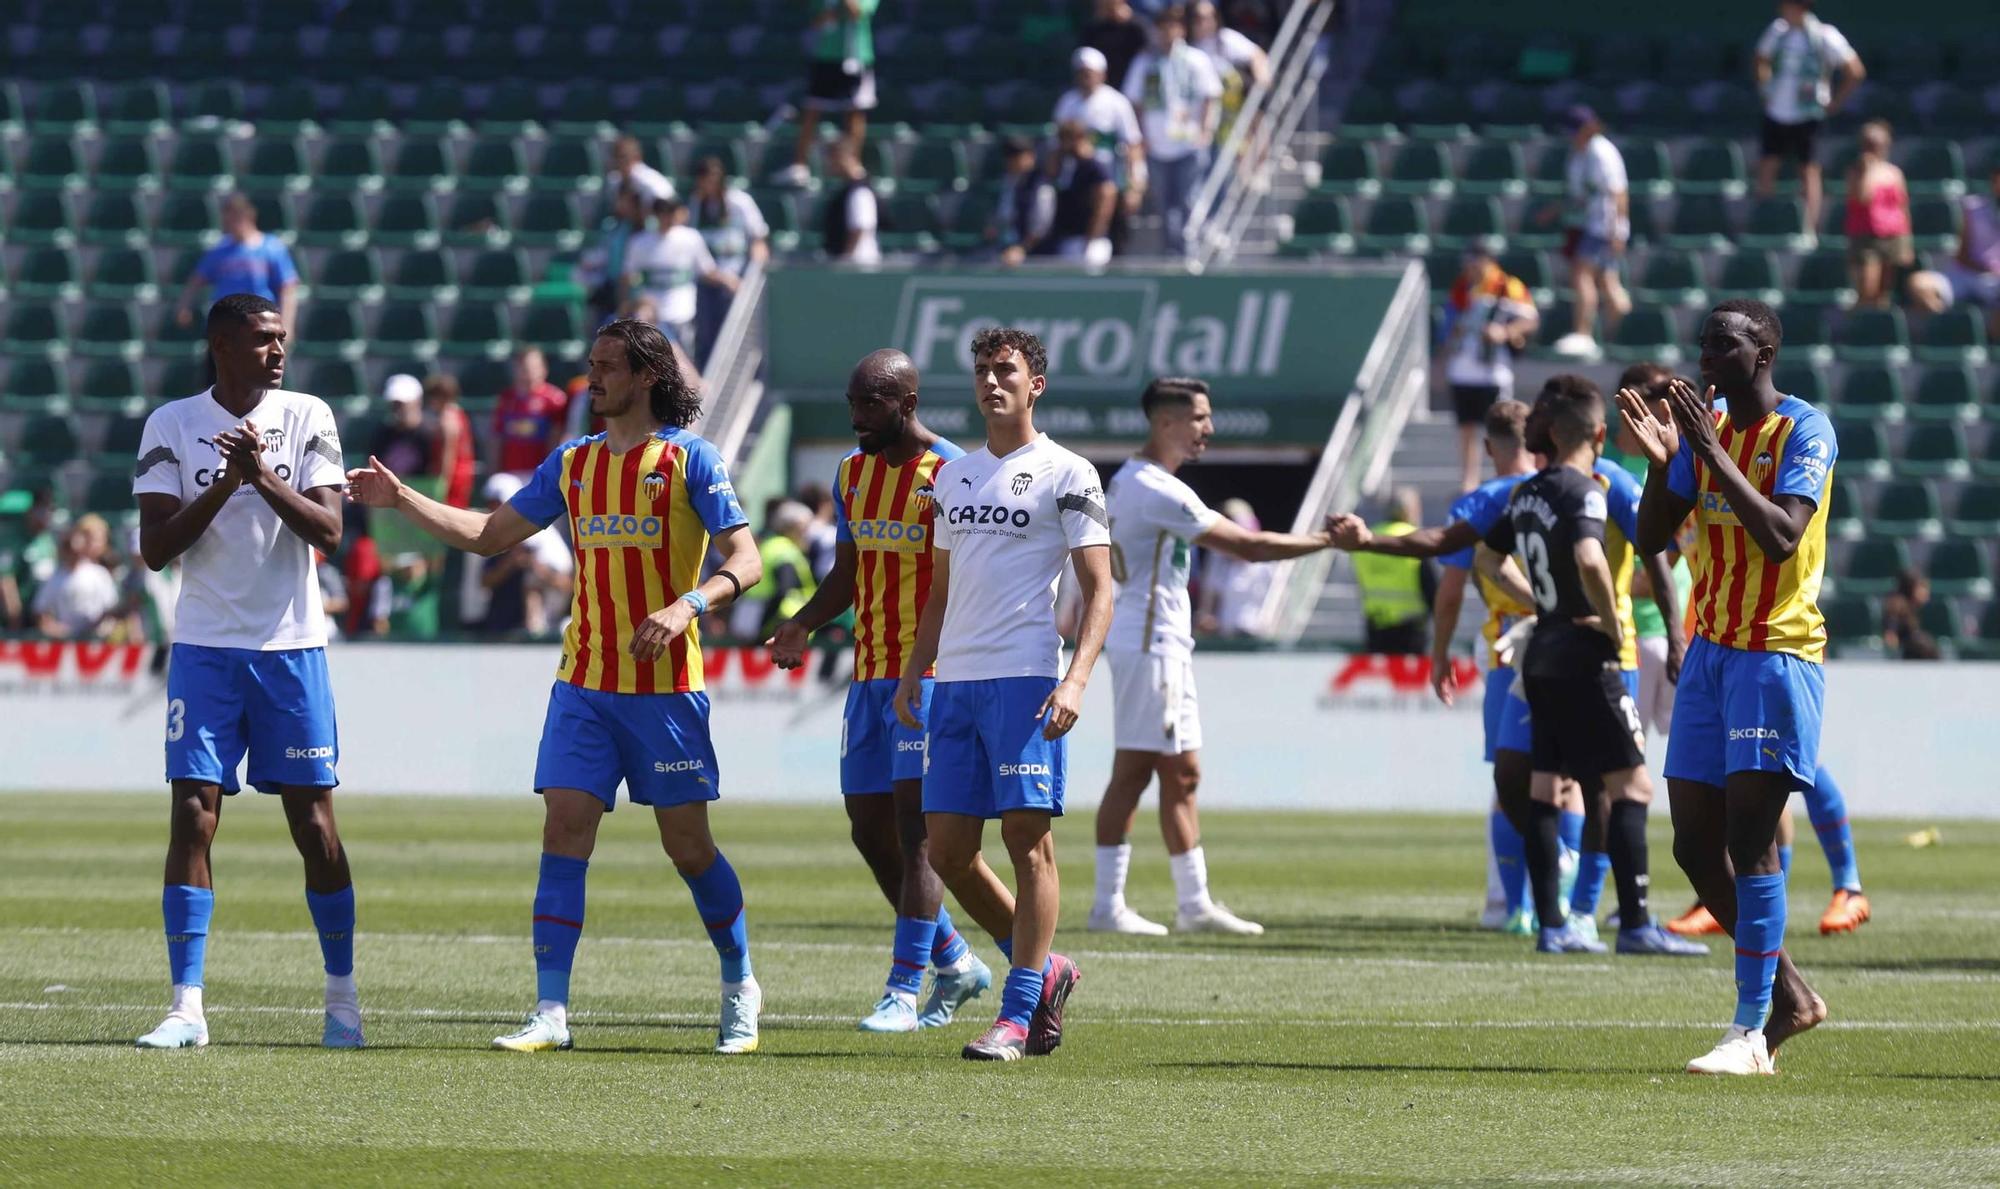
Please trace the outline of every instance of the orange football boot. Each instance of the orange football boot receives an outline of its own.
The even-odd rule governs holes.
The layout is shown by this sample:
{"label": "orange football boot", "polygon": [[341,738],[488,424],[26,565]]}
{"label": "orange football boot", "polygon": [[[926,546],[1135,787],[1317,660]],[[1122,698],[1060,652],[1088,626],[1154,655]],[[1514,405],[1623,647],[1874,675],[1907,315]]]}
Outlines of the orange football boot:
{"label": "orange football boot", "polygon": [[1871,918],[1871,907],[1866,895],[1861,892],[1842,888],[1835,890],[1831,904],[1820,919],[1819,929],[1823,936],[1841,932],[1852,932]]}
{"label": "orange football boot", "polygon": [[1667,922],[1665,928],[1679,936],[1690,937],[1723,934],[1724,930],[1705,906],[1698,901],[1693,906],[1679,917]]}

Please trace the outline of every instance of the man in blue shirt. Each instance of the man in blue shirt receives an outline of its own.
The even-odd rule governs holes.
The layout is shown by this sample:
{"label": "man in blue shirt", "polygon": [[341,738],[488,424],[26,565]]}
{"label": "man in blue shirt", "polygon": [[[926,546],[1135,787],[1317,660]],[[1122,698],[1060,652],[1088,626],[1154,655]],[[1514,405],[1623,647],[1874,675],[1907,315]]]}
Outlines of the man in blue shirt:
{"label": "man in blue shirt", "polygon": [[258,230],[256,207],[244,194],[231,194],[222,205],[221,220],[224,238],[201,257],[184,288],[175,317],[183,327],[193,322],[195,297],[208,288],[210,302],[235,293],[252,293],[278,304],[282,321],[288,329],[296,331],[298,273],[288,249],[281,241]]}

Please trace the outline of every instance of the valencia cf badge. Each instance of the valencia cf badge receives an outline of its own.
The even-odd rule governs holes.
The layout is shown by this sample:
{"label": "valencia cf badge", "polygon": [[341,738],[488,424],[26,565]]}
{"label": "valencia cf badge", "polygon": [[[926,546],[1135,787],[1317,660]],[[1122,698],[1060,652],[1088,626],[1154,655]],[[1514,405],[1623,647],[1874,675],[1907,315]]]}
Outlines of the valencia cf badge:
{"label": "valencia cf badge", "polygon": [[656,504],[665,496],[667,487],[667,477],[659,471],[653,471],[646,474],[642,480],[642,489],[645,496],[648,501]]}
{"label": "valencia cf badge", "polygon": [[1031,484],[1033,479],[1032,472],[1022,472],[1014,475],[1011,481],[1010,487],[1012,492],[1015,496],[1023,495]]}
{"label": "valencia cf badge", "polygon": [[932,484],[926,483],[914,490],[914,496],[918,510],[928,510],[933,507],[935,499],[935,490]]}

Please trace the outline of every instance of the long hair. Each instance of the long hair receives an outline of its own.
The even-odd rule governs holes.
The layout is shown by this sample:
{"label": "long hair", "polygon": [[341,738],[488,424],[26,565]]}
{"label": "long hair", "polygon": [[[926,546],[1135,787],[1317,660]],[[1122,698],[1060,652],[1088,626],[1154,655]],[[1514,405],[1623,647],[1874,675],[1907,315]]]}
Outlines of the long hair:
{"label": "long hair", "polygon": [[598,337],[617,338],[626,348],[628,365],[634,373],[651,373],[655,378],[649,389],[650,409],[655,418],[670,426],[687,427],[701,414],[701,396],[687,380],[679,367],[672,345],[655,325],[634,319],[614,320],[597,331]]}

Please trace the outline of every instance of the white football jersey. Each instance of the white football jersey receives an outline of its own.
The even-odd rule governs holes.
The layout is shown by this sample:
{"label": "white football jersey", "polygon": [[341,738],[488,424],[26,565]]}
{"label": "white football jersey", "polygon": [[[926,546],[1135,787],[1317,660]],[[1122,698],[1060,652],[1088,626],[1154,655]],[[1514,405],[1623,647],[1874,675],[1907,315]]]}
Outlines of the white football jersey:
{"label": "white football jersey", "polygon": [[998,459],[985,447],[944,463],[935,474],[935,548],[949,551],[949,593],[935,668],[938,681],[966,681],[1018,677],[1059,677],[1061,641],[1054,614],[1057,584],[1071,549],[1109,544],[1107,517],[1095,467],[1042,435],[1018,450]]}
{"label": "white football jersey", "polygon": [[[315,574],[312,546],[285,526],[269,503],[247,485],[237,488],[206,530],[181,557],[183,573],[176,613],[176,642],[212,647],[277,650],[324,646],[326,634],[321,593]],[[332,410],[316,396],[272,389],[246,418],[234,417],[214,400],[212,390],[160,406],[147,419],[135,471],[133,494],[165,493],[190,504],[213,482],[222,464],[215,437],[247,420],[263,434],[265,464],[298,491],[345,484],[342,454]]]}
{"label": "white football jersey", "polygon": [[1107,495],[1112,550],[1111,563],[1116,589],[1113,620],[1105,648],[1187,658],[1193,649],[1189,582],[1193,541],[1221,520],[1220,513],[1207,508],[1191,488],[1154,461],[1135,457],[1127,461],[1112,479]]}

